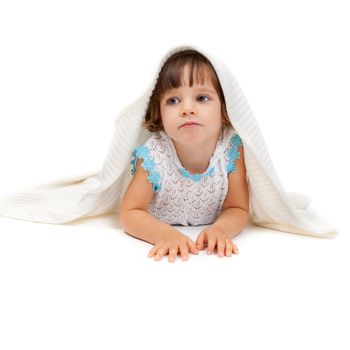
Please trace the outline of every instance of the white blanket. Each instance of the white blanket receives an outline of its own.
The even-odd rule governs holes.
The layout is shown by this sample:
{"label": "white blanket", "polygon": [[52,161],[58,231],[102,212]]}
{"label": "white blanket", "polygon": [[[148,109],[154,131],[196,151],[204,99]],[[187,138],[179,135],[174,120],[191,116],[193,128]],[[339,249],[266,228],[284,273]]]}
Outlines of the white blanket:
{"label": "white blanket", "polygon": [[145,93],[118,114],[115,124],[115,130],[108,154],[105,159],[102,169],[57,179],[37,186],[29,190],[16,193],[9,197],[0,199],[0,215],[12,218],[46,223],[59,224],[67,223],[79,218],[94,216],[110,212],[117,212],[122,198],[131,179],[130,170],[130,164],[133,147],[143,144],[151,135],[149,131],[141,127],[151,94],[156,83],[158,75],[165,60],[174,53],[186,49],[195,49],[207,57],[213,66],[220,81],[224,93],[228,115],[244,146],[245,160],[250,197],[250,222],[256,225],[280,231],[330,238],[336,235],[337,229],[327,223],[309,209],[310,199],[304,195],[285,191],[272,164],[262,133],[243,93],[231,71],[226,65],[203,50],[193,46],[184,45],[169,50],[163,57],[155,72],[152,82]]}

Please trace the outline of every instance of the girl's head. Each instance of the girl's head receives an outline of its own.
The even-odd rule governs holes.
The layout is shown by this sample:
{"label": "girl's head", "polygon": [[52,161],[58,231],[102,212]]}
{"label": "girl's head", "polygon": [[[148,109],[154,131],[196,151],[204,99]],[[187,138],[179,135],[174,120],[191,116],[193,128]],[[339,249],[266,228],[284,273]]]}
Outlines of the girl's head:
{"label": "girl's head", "polygon": [[[212,130],[232,125],[228,117],[223,92],[219,80],[213,67],[207,58],[197,51],[192,49],[178,52],[168,58],[162,67],[155,87],[152,93],[143,125],[143,127],[152,132],[156,132],[162,130],[175,137],[174,133],[179,132],[179,130],[194,133],[196,129],[204,127]],[[198,122],[201,126],[189,128],[180,128],[183,123],[190,120]]]}

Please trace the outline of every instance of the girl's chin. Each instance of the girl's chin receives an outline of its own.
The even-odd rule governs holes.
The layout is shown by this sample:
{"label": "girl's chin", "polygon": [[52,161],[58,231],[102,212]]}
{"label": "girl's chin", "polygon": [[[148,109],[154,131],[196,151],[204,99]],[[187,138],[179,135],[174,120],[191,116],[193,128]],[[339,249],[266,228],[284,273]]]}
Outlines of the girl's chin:
{"label": "girl's chin", "polygon": [[197,132],[199,131],[195,132],[191,132],[193,133],[188,132],[188,133],[185,132],[177,135],[175,139],[175,141],[176,141],[183,144],[189,144],[201,143],[205,142],[208,138],[201,132]]}

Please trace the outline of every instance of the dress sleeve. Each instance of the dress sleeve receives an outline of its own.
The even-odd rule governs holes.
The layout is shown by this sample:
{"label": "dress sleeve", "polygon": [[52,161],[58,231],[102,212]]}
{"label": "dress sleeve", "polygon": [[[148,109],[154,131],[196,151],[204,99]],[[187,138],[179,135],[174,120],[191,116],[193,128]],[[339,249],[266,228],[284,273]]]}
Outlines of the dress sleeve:
{"label": "dress sleeve", "polygon": [[138,147],[134,147],[132,153],[132,159],[130,163],[132,166],[131,171],[131,175],[134,175],[136,171],[136,166],[137,158],[139,158],[143,159],[143,161],[141,165],[143,169],[147,171],[149,173],[148,180],[152,185],[152,189],[153,191],[157,191],[161,189],[160,178],[160,174],[156,171],[155,167],[155,163],[153,159],[151,159],[151,158],[148,147],[146,145],[142,145]]}
{"label": "dress sleeve", "polygon": [[227,153],[227,169],[226,167],[227,174],[231,173],[236,171],[236,165],[235,163],[238,158],[240,158],[240,153],[238,149],[242,144],[241,138],[240,138],[238,134],[235,134],[230,140],[230,141]]}

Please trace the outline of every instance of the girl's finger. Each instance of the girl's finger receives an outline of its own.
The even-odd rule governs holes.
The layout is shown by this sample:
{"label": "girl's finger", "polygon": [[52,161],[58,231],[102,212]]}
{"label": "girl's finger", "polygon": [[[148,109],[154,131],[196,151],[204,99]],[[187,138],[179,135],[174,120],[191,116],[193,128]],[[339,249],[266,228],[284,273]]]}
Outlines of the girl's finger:
{"label": "girl's finger", "polygon": [[159,247],[160,246],[156,245],[149,251],[148,256],[149,257],[153,257],[158,249]]}
{"label": "girl's finger", "polygon": [[177,255],[178,249],[178,247],[176,246],[172,246],[169,251],[168,260],[170,262],[176,261],[175,260]]}
{"label": "girl's finger", "polygon": [[197,248],[201,250],[202,248],[203,250],[204,242],[204,234],[202,233],[201,232],[197,238],[196,243]]}
{"label": "girl's finger", "polygon": [[225,239],[221,238],[218,238],[217,241],[217,248],[218,256],[222,257],[224,256],[225,244],[226,246],[225,242]]}
{"label": "girl's finger", "polygon": [[209,237],[208,239],[208,243],[207,254],[210,254],[214,252],[214,249],[216,245],[216,237]]}
{"label": "girl's finger", "polygon": [[232,255],[232,240],[229,238],[225,238],[225,241],[224,256],[228,256]]}
{"label": "girl's finger", "polygon": [[233,246],[232,248],[232,243],[231,239],[226,239],[226,248],[225,255],[228,256],[232,256]]}
{"label": "girl's finger", "polygon": [[190,239],[189,239],[187,243],[190,249],[192,254],[198,254],[198,249],[195,243]]}
{"label": "girl's finger", "polygon": [[232,244],[232,250],[234,254],[238,254],[238,248],[233,242]]}
{"label": "girl's finger", "polygon": [[168,249],[169,248],[165,248],[161,247],[158,250],[158,251],[154,258],[155,260],[159,260],[167,253]]}
{"label": "girl's finger", "polygon": [[185,244],[181,244],[180,247],[179,247],[182,260],[187,260],[188,258],[188,252],[189,250],[187,245]]}

